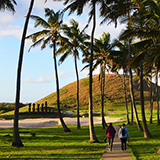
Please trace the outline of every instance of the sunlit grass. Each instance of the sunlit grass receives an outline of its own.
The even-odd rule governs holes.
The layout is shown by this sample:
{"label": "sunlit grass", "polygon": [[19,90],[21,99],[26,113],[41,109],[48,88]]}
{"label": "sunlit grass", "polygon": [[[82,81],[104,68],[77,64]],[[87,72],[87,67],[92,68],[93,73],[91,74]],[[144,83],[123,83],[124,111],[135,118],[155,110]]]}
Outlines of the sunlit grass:
{"label": "sunlit grass", "polygon": [[[12,129],[0,129],[0,158],[1,160],[6,159],[6,160],[11,159],[22,159],[20,160],[26,159],[30,159],[28,160],[35,159],[46,159],[44,160],[51,159],[72,159],[76,160],[81,159],[95,159],[99,160],[104,152],[106,143],[102,143],[105,135],[105,131],[103,129],[102,130],[100,125],[96,125],[95,130],[98,138],[101,143],[90,143],[89,138],[89,131],[88,126],[82,126],[81,130],[76,129],[75,130],[76,126],[69,126],[69,128],[73,131],[70,133],[65,133],[61,127],[42,128],[26,129],[20,129],[22,141],[23,141],[24,147],[20,148],[13,147],[11,146],[12,138]],[[29,133],[36,133],[36,137],[31,137],[33,136]]]}
{"label": "sunlit grass", "polygon": [[153,137],[154,138],[144,138],[143,132],[141,132],[137,130],[137,126],[135,124],[131,126],[128,125],[127,127],[129,131],[130,137],[128,145],[133,153],[137,160],[159,160],[160,158],[160,154],[157,154],[158,149],[160,144],[160,127],[157,127],[156,123],[152,124],[148,124],[148,127]]}

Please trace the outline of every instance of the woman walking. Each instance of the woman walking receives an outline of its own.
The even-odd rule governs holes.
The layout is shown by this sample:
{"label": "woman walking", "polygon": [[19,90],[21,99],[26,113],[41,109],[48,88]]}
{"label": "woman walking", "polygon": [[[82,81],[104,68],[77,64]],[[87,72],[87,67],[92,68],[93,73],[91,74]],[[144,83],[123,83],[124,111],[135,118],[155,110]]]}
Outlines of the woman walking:
{"label": "woman walking", "polygon": [[108,148],[111,152],[112,151],[113,143],[116,131],[114,127],[113,128],[112,124],[111,122],[106,130],[106,134],[108,139]]}

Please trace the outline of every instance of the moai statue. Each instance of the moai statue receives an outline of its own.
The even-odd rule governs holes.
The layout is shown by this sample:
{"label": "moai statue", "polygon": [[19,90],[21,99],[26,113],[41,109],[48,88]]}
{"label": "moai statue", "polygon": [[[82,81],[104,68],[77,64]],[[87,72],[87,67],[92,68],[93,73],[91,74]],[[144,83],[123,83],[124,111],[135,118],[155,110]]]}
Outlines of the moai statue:
{"label": "moai statue", "polygon": [[37,104],[37,111],[39,114],[40,110],[40,104]]}
{"label": "moai statue", "polygon": [[33,103],[33,112],[35,112],[35,103]]}
{"label": "moai statue", "polygon": [[31,103],[29,103],[29,107],[28,110],[30,114],[31,112]]}
{"label": "moai statue", "polygon": [[45,101],[45,111],[47,114],[47,101]]}
{"label": "moai statue", "polygon": [[43,114],[44,110],[44,104],[42,102],[41,107],[41,111]]}

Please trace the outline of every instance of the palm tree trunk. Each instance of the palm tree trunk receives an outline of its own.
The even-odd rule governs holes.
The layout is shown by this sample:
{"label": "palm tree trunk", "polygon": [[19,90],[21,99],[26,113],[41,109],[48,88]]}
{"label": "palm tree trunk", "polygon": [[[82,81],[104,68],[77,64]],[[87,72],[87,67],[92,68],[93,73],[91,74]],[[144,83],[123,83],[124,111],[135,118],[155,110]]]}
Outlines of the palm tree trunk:
{"label": "palm tree trunk", "polygon": [[101,66],[100,76],[100,80],[101,86],[100,84],[101,88],[101,107],[102,121],[102,129],[106,129],[105,128],[107,125],[105,121],[104,114],[104,95],[105,81],[105,65],[106,65],[104,62],[104,66]]}
{"label": "palm tree trunk", "polygon": [[65,132],[69,132],[72,131],[68,128],[63,119],[60,108],[60,100],[59,96],[60,98],[59,93],[59,84],[58,73],[57,69],[56,54],[56,43],[54,40],[53,42],[54,45],[53,52],[54,65],[55,71],[56,84],[57,98],[57,105],[59,118],[63,128]]}
{"label": "palm tree trunk", "polygon": [[[139,131],[142,131],[143,130],[139,120],[136,107],[134,94],[133,87],[133,82],[132,71],[130,67],[129,70],[129,82],[130,88],[131,100],[134,111],[136,122],[137,126]],[[131,59],[131,50],[130,43],[131,43],[129,39],[128,44],[128,52]]]}
{"label": "palm tree trunk", "polygon": [[123,79],[124,93],[125,99],[126,109],[127,123],[128,124],[130,124],[129,117],[128,106],[127,102],[126,89],[125,76],[124,69],[123,71]]}
{"label": "palm tree trunk", "polygon": [[153,110],[153,104],[154,92],[154,88],[156,87],[152,87],[152,78],[151,80],[150,93],[150,124],[154,123],[153,122],[152,120]]}
{"label": "palm tree trunk", "polygon": [[145,116],[144,100],[143,87],[143,65],[141,62],[140,80],[140,93],[141,103],[141,107],[142,121],[143,126],[144,136],[145,138],[149,138],[150,137],[151,139],[152,136],[148,129]]}
{"label": "palm tree trunk", "polygon": [[136,107],[134,94],[133,87],[133,82],[132,78],[133,80],[132,76],[132,72],[130,68],[129,70],[129,78],[130,84],[129,82],[130,86],[130,89],[131,99],[134,111],[136,122],[137,126],[139,131],[143,131],[142,127],[139,120],[137,111]]}
{"label": "palm tree trunk", "polygon": [[132,99],[131,101],[131,120],[130,125],[133,125],[133,108]]}
{"label": "palm tree trunk", "polygon": [[93,17],[93,25],[91,37],[91,56],[90,61],[89,76],[89,125],[90,137],[90,141],[93,142],[98,142],[98,140],[95,133],[94,129],[93,116],[93,110],[92,95],[92,74],[93,58],[93,46],[94,34],[96,23],[96,19],[95,4],[95,0],[93,0],[93,12],[94,10]]}
{"label": "palm tree trunk", "polygon": [[157,65],[156,76],[156,94],[157,108],[157,125],[160,125],[159,114],[159,101],[158,88],[158,66],[160,65]]}
{"label": "palm tree trunk", "polygon": [[75,65],[76,74],[77,82],[77,129],[81,129],[80,122],[79,108],[79,78],[77,66],[77,60],[76,56],[74,57]]}
{"label": "palm tree trunk", "polygon": [[21,74],[23,58],[25,42],[25,39],[27,31],[29,20],[29,18],[31,14],[32,9],[34,4],[34,0],[31,0],[28,12],[27,14],[25,23],[22,36],[20,50],[18,66],[17,73],[17,78],[16,95],[16,100],[14,116],[13,131],[13,139],[12,146],[21,147],[23,146],[23,144],[20,137],[19,132],[18,119],[19,121],[19,113],[20,97],[21,80]]}

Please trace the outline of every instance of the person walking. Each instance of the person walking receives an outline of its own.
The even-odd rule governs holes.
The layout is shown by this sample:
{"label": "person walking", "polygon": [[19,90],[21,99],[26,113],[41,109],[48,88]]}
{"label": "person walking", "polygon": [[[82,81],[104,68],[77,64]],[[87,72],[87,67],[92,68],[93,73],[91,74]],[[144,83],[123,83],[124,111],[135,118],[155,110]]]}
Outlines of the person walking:
{"label": "person walking", "polygon": [[116,131],[114,127],[113,128],[112,123],[110,123],[106,130],[106,134],[108,139],[108,148],[111,152],[112,151],[113,143]]}
{"label": "person walking", "polygon": [[126,150],[126,142],[128,137],[129,139],[129,135],[128,130],[125,126],[125,124],[122,124],[122,126],[119,130],[119,131],[118,135],[121,141],[121,149],[122,151]]}

